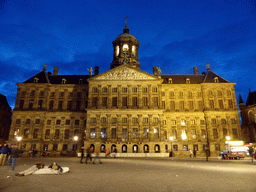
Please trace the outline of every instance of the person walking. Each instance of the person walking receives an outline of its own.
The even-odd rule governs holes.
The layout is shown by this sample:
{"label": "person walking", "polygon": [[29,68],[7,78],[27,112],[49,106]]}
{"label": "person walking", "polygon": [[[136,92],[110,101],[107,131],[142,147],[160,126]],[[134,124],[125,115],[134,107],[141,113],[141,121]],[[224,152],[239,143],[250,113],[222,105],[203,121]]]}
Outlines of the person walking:
{"label": "person walking", "polygon": [[192,152],[190,148],[189,151],[188,150],[190,158],[192,157]]}
{"label": "person walking", "polygon": [[105,158],[110,157],[110,152],[108,148],[106,151]]}
{"label": "person walking", "polygon": [[14,171],[16,163],[17,158],[19,157],[21,152],[18,148],[17,144],[15,144],[11,145],[10,159],[11,161],[11,171]]}
{"label": "person walking", "polygon": [[195,148],[193,151],[194,158],[196,158],[196,154],[197,152]]}
{"label": "person walking", "polygon": [[9,147],[6,142],[5,142],[2,147],[1,149],[0,160],[0,165],[3,165],[4,166],[6,162],[7,156],[10,150]]}
{"label": "person walking", "polygon": [[98,150],[95,150],[95,157],[93,161],[93,164],[95,164],[97,158],[99,162],[101,164],[103,163],[100,161],[99,152]]}
{"label": "person walking", "polygon": [[81,157],[80,162],[82,165],[83,162],[82,161],[84,157],[84,146],[82,146],[81,149]]}
{"label": "person walking", "polygon": [[85,162],[87,165],[87,161],[89,158],[92,163],[92,156],[91,158],[92,149],[89,147],[88,146],[86,153],[87,153],[86,156],[86,162]]}
{"label": "person walking", "polygon": [[115,148],[114,146],[113,153],[114,158],[116,158],[117,152],[116,146]]}

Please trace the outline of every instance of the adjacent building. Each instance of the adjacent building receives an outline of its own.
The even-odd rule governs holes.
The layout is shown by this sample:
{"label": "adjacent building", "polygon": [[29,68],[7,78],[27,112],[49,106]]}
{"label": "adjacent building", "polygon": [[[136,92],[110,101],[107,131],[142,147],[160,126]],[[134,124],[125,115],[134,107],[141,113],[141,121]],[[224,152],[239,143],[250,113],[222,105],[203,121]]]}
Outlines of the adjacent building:
{"label": "adjacent building", "polygon": [[11,124],[12,112],[12,111],[7,101],[6,96],[0,94],[0,139],[3,141],[8,140],[9,133]]}
{"label": "adjacent building", "polygon": [[18,136],[22,137],[20,144],[26,152],[33,147],[40,151],[46,151],[50,154],[70,153],[83,145],[87,148],[91,146],[104,152],[107,148],[111,150],[116,146],[119,156],[167,156],[171,149],[176,156],[188,156],[188,149],[196,149],[199,156],[205,156],[205,149],[209,148],[213,156],[218,155],[220,151],[225,149],[225,137],[229,136],[233,139],[241,139],[241,129],[235,91],[235,83],[229,82],[209,69],[211,65],[207,64],[206,72],[199,74],[197,66],[190,70],[195,73],[186,75],[162,74],[160,67],[154,66],[152,75],[141,70],[138,53],[139,41],[130,33],[127,24],[122,32],[113,42],[113,60],[108,71],[99,74],[99,67],[91,68],[88,75],[58,75],[58,67],[54,68],[53,74],[46,72],[46,64],[42,71],[21,84],[17,82],[18,90],[10,134],[10,141]]}

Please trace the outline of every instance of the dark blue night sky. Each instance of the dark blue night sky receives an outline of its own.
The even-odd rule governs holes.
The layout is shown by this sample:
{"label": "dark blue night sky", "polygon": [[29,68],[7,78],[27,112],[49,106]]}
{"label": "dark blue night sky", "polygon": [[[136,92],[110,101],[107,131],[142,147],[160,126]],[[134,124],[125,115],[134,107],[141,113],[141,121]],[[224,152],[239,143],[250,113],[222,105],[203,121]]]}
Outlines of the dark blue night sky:
{"label": "dark blue night sky", "polygon": [[69,0],[0,0],[0,93],[7,96],[9,104],[13,109],[17,92],[17,87],[16,83],[24,81],[43,70],[43,65],[47,64],[47,71],[53,72],[53,66],[59,66],[59,74],[89,74],[86,68],[100,66],[100,73],[109,70],[113,57],[113,49],[112,42],[122,31],[125,25],[125,17],[128,16],[128,27],[131,33],[140,41],[139,54],[139,60],[141,64],[141,69],[152,74],[152,66],[162,67],[162,74],[193,74],[193,66],[199,66],[199,74],[206,70],[206,63],[210,64],[210,69],[230,82],[236,82],[237,99],[240,92],[245,102],[250,87],[252,91],[256,90],[256,82],[255,77],[256,65],[256,1],[252,0],[195,0],[191,1],[155,0],[108,0],[81,1]]}

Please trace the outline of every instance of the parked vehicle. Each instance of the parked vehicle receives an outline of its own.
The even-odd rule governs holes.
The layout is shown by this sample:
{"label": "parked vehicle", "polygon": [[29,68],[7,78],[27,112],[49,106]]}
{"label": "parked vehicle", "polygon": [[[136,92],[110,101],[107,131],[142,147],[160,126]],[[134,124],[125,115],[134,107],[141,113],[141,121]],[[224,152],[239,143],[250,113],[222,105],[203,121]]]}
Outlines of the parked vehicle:
{"label": "parked vehicle", "polygon": [[235,159],[239,160],[240,158],[244,158],[246,157],[247,147],[243,145],[233,145],[230,143],[229,142],[226,146],[226,151],[222,151],[221,153],[222,157],[227,157],[223,159]]}

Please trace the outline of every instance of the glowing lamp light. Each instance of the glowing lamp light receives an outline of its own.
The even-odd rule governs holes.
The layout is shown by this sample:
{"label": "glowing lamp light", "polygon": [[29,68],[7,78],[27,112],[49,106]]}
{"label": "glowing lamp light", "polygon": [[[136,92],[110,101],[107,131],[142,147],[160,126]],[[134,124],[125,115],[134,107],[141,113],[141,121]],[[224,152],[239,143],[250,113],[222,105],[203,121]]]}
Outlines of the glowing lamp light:
{"label": "glowing lamp light", "polygon": [[74,140],[77,141],[78,140],[78,136],[74,136]]}
{"label": "glowing lamp light", "polygon": [[170,138],[169,136],[170,141],[174,140],[173,139],[172,135]]}
{"label": "glowing lamp light", "polygon": [[188,139],[187,138],[186,134],[182,133],[181,138],[182,136],[182,140]]}
{"label": "glowing lamp light", "polygon": [[22,139],[22,137],[18,136],[16,137],[17,141],[21,141]]}
{"label": "glowing lamp light", "polygon": [[128,46],[129,45],[125,44],[124,43],[123,48],[126,52],[128,50]]}
{"label": "glowing lamp light", "polygon": [[228,144],[234,146],[240,146],[244,145],[244,142],[242,141],[225,141],[225,144]]}
{"label": "glowing lamp light", "polygon": [[230,136],[226,136],[226,140],[230,141],[229,140],[231,139]]}

